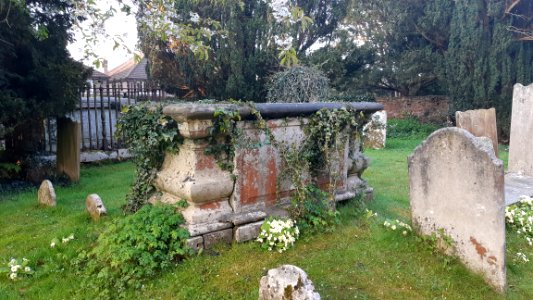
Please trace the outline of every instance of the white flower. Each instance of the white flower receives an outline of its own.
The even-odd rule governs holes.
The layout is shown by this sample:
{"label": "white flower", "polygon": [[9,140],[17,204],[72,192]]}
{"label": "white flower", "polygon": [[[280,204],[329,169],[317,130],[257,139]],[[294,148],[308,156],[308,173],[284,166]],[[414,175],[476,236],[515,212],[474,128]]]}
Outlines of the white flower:
{"label": "white flower", "polygon": [[24,271],[27,272],[31,272],[31,268],[27,266],[27,267],[24,268]]}
{"label": "white flower", "polygon": [[56,244],[55,242],[51,242],[50,247],[53,248],[57,245]]}
{"label": "white flower", "polygon": [[264,226],[262,226],[261,233],[256,240],[261,243],[268,247],[269,251],[276,250],[274,251],[282,252],[286,250],[290,244],[291,246],[300,232],[292,220],[280,220],[274,219],[265,221]]}
{"label": "white flower", "polygon": [[198,23],[200,18],[198,14],[194,12],[189,12],[190,20],[190,21],[194,23]]}
{"label": "white flower", "polygon": [[9,277],[10,277],[11,280],[15,280],[17,277],[17,273],[11,273]]}
{"label": "white flower", "polygon": [[392,225],[391,228],[392,230],[396,230],[396,225]]}
{"label": "white flower", "polygon": [[518,259],[524,262],[529,262],[529,260],[525,254],[520,252],[519,251],[516,255]]}
{"label": "white flower", "polygon": [[16,273],[21,267],[20,265],[15,265],[11,267],[11,272],[12,272]]}

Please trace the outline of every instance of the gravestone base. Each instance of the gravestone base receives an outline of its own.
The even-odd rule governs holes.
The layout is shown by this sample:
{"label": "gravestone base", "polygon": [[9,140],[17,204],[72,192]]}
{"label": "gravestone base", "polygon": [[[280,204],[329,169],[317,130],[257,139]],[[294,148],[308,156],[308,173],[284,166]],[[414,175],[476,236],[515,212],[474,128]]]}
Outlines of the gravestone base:
{"label": "gravestone base", "polygon": [[524,195],[529,196],[533,196],[533,177],[524,175],[517,173],[507,173],[505,176],[505,201],[507,206],[511,205],[519,201],[520,196]]}

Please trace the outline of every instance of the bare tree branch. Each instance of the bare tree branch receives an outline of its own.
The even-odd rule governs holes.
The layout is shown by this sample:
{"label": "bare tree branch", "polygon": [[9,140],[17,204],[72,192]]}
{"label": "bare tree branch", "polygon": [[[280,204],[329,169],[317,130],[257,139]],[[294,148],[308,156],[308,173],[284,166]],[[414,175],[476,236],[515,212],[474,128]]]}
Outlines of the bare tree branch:
{"label": "bare tree branch", "polygon": [[446,46],[436,40],[431,38],[422,30],[415,24],[413,23],[416,30],[422,37],[432,44],[433,44],[442,50],[446,50]]}
{"label": "bare tree branch", "polygon": [[533,30],[528,30],[520,28],[518,28],[513,26],[509,26],[508,29],[510,31],[519,34],[520,36],[518,39],[518,40],[523,41],[533,41]]}
{"label": "bare tree branch", "polygon": [[522,1],[520,0],[515,0],[506,8],[505,13],[506,14],[512,13],[511,12],[516,6],[517,5]]}
{"label": "bare tree branch", "polygon": [[2,42],[10,46],[14,47],[14,44],[7,41],[1,38],[0,37],[0,42]]}
{"label": "bare tree branch", "polygon": [[1,21],[0,22],[0,23],[4,23],[4,21],[7,25],[7,26],[11,28],[11,25],[9,23],[9,18],[8,20],[9,16],[12,3],[11,2],[11,1],[8,1],[8,6],[5,18]]}

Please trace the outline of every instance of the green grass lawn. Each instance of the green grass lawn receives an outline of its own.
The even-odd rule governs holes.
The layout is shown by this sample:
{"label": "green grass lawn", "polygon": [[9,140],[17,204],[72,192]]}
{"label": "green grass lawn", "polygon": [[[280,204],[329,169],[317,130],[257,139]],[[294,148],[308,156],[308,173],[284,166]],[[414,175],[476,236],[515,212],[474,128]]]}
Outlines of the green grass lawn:
{"label": "green grass lawn", "polygon": [[[228,246],[221,245],[198,256],[186,260],[175,267],[146,282],[142,290],[130,291],[131,299],[257,299],[259,280],[266,270],[284,264],[295,264],[307,272],[324,299],[533,299],[533,262],[519,264],[513,261],[514,253],[521,251],[533,257],[533,249],[513,233],[508,234],[507,274],[509,287],[506,297],[494,293],[480,277],[471,273],[458,262],[437,253],[431,245],[422,242],[413,235],[405,237],[398,232],[387,231],[381,224],[385,218],[409,221],[407,157],[421,141],[412,139],[390,139],[386,149],[366,151],[372,162],[364,176],[375,189],[374,200],[365,206],[379,214],[378,218],[368,220],[360,215],[360,205],[354,201],[339,206],[342,222],[333,233],[320,234],[298,241],[293,248],[282,254],[262,251],[256,243],[247,243]],[[5,264],[12,257],[30,259],[37,272],[33,276],[13,282],[5,276],[0,277],[0,299],[64,299],[83,298],[79,280],[69,262],[79,250],[89,248],[101,231],[105,229],[111,220],[122,216],[121,206],[133,177],[133,166],[130,162],[82,168],[81,183],[71,186],[57,188],[57,208],[38,208],[36,190],[0,196],[0,263]],[[99,193],[108,208],[109,215],[96,224],[90,221],[85,211],[85,197],[90,193]],[[51,239],[66,237],[73,232],[76,240],[57,248],[50,248]],[[500,157],[507,158],[504,150]]]}

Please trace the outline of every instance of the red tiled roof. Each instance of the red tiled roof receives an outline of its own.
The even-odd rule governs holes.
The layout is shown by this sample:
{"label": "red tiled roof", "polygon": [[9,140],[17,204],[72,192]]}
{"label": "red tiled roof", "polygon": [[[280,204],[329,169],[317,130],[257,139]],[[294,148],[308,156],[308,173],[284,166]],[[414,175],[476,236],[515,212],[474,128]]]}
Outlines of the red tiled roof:
{"label": "red tiled roof", "polygon": [[146,80],[148,79],[146,71],[147,59],[143,58],[139,63],[135,63],[134,59],[129,60],[115,68],[106,73],[113,80]]}
{"label": "red tiled roof", "polygon": [[90,77],[92,79],[100,80],[103,79],[109,79],[109,76],[97,70],[93,69],[91,74]]}

